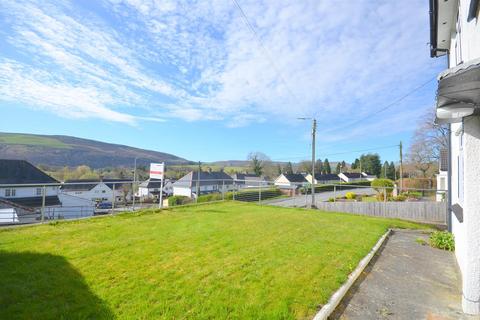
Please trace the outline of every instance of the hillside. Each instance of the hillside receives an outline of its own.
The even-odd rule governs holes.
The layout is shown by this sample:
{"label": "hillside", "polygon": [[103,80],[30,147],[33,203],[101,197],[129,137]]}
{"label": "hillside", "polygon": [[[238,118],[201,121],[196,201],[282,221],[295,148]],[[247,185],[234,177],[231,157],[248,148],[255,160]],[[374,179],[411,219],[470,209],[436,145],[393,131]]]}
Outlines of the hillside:
{"label": "hillside", "polygon": [[113,144],[67,136],[55,136],[9,133],[0,133],[0,158],[9,159],[24,159],[36,165],[63,166],[70,166],[87,165],[93,168],[100,168],[122,166],[132,166],[135,157],[138,157],[137,163],[140,165],[146,165],[151,162],[165,162],[168,164],[187,164],[189,161],[171,154],[166,153],[135,148],[123,145]]}

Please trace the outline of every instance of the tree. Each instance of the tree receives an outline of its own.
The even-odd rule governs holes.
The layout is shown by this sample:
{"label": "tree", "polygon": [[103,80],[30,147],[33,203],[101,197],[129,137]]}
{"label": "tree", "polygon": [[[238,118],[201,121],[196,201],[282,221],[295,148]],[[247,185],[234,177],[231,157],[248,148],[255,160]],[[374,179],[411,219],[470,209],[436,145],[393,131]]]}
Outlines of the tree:
{"label": "tree", "polygon": [[395,180],[396,178],[396,168],[394,163],[392,160],[389,165],[387,171],[387,177],[388,179]]}
{"label": "tree", "polygon": [[351,167],[351,169],[356,170],[354,169],[359,169],[360,165],[360,161],[357,157],[352,164]]}
{"label": "tree", "polygon": [[291,162],[288,162],[285,168],[285,173],[288,174],[293,174],[293,166]]}
{"label": "tree", "polygon": [[342,170],[345,170],[346,168],[346,163],[347,162],[343,161],[342,160],[341,165]]}
{"label": "tree", "polygon": [[434,123],[435,115],[435,110],[431,107],[420,119],[417,125],[407,158],[414,166],[416,170],[420,171],[423,177],[427,177],[430,169],[434,169],[440,157],[440,150],[448,148],[448,126],[444,125],[437,125]]}
{"label": "tree", "polygon": [[266,155],[260,152],[251,152],[247,157],[247,159],[251,161],[250,165],[251,169],[255,175],[260,176],[263,174],[264,163],[271,160]]}
{"label": "tree", "polygon": [[341,172],[341,164],[339,161],[336,166],[335,173],[338,174]]}
{"label": "tree", "polygon": [[385,161],[381,169],[381,172],[380,177],[382,178],[386,178],[388,177],[387,173],[389,166],[389,165],[388,161]]}
{"label": "tree", "polygon": [[330,164],[328,160],[328,159],[327,157],[324,161],[324,165],[323,163],[324,169],[324,173],[329,174],[331,174],[332,170],[331,169]]}
{"label": "tree", "polygon": [[377,154],[362,154],[360,158],[361,166],[362,171],[365,172],[370,173],[377,176],[380,176],[381,172],[382,166],[379,155]]}
{"label": "tree", "polygon": [[300,172],[311,173],[312,169],[312,166],[311,161],[301,161],[299,164],[298,168]]}
{"label": "tree", "polygon": [[321,159],[317,159],[315,163],[315,172],[317,173],[321,173],[319,174],[323,173],[324,169],[323,162],[322,163]]}

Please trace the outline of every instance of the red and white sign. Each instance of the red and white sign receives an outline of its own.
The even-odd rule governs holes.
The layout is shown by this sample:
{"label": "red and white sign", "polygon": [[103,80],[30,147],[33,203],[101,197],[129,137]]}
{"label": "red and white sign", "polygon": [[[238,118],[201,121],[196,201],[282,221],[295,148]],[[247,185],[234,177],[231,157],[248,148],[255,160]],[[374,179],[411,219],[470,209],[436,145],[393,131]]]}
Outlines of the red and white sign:
{"label": "red and white sign", "polygon": [[165,166],[164,163],[151,163],[150,166],[150,178],[153,179],[159,179],[163,180],[164,176],[164,170]]}

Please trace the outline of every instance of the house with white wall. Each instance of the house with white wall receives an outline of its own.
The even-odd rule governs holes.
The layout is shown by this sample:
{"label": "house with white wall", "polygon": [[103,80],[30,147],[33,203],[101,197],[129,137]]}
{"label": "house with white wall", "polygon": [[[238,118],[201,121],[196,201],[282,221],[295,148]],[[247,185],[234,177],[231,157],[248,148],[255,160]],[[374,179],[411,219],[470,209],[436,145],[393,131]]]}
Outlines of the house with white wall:
{"label": "house with white wall", "polygon": [[[158,179],[154,179],[150,178],[140,183],[136,195],[137,196],[142,199],[152,199],[158,197],[160,193],[161,185],[162,180]],[[173,181],[169,179],[164,179],[163,192],[166,197],[167,196],[173,195]]]}
{"label": "house with white wall", "polygon": [[365,181],[366,180],[366,176],[363,175],[363,173],[356,173],[342,172],[338,174],[339,178],[344,182],[350,183],[353,182]]}
{"label": "house with white wall", "polygon": [[96,203],[105,202],[122,202],[125,198],[127,201],[131,200],[131,190],[132,184],[131,180],[125,179],[105,179],[90,179],[68,180],[63,183],[60,189],[61,194],[64,194],[79,198],[87,199]]}
{"label": "house with white wall", "polygon": [[210,193],[231,191],[233,189],[234,181],[229,175],[223,172],[204,172],[192,171],[173,183],[173,195],[186,196],[192,198],[196,197],[198,192],[201,195]]}
{"label": "house with white wall", "polygon": [[289,173],[283,173],[274,180],[274,185],[277,186],[282,189],[294,189],[302,187],[307,185],[309,183],[308,182],[303,174],[295,173],[287,174]]}
{"label": "house with white wall", "polygon": [[[340,177],[336,174],[325,174],[315,173],[315,178],[313,182],[315,184],[328,184],[337,183],[341,182],[341,181]],[[310,173],[305,176],[306,181],[307,180],[311,185],[312,181],[312,174]]]}
{"label": "house with white wall", "polygon": [[232,175],[232,179],[235,181],[235,185],[240,188],[256,188],[269,185],[268,184],[268,182],[262,177],[254,174],[240,173],[236,173]]}
{"label": "house with white wall", "polygon": [[69,197],[61,197],[59,194],[59,182],[25,160],[14,160],[0,159],[0,208],[5,209],[12,209],[18,217],[19,222],[35,222],[39,217],[41,209],[44,204],[44,219],[73,218],[78,217],[79,213],[83,216],[93,215],[93,208],[92,203]]}
{"label": "house with white wall", "polygon": [[450,128],[447,183],[448,195],[448,226],[455,236],[455,253],[462,276],[462,304],[464,312],[471,314],[480,314],[480,84],[480,19],[479,15],[480,5],[478,0],[430,0],[430,52],[432,57],[444,57],[445,69],[438,77],[438,83],[436,107],[436,123],[445,124]]}

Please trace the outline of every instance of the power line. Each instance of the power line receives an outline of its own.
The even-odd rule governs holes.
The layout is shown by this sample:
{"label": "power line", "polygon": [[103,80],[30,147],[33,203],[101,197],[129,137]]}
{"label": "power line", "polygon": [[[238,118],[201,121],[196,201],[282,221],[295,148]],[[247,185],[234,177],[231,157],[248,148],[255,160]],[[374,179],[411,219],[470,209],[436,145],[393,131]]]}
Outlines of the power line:
{"label": "power line", "polygon": [[289,93],[294,99],[298,104],[299,100],[290,88],[282,73],[274,61],[269,51],[264,44],[254,27],[250,22],[245,12],[240,5],[237,0],[232,0],[232,1],[238,9],[244,22],[255,37],[266,57],[269,61],[276,73],[279,78],[284,85],[286,89]]}
{"label": "power line", "polygon": [[323,132],[326,133],[333,132],[340,129],[344,129],[351,126],[359,123],[370,118],[371,117],[379,113],[384,112],[405,99],[411,95],[424,87],[431,82],[436,79],[436,76],[416,87],[392,102],[381,108],[372,112],[361,118],[357,120],[347,124],[327,130]]}

